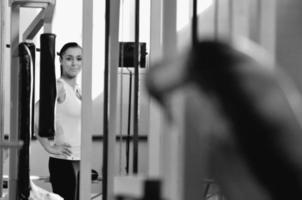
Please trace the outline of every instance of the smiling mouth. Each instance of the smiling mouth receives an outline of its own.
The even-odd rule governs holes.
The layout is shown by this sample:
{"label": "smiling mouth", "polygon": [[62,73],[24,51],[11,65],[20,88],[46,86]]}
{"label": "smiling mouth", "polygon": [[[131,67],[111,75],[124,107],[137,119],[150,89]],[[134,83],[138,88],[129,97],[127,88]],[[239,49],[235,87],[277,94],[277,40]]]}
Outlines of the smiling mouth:
{"label": "smiling mouth", "polygon": [[70,69],[70,72],[78,72],[80,70],[78,69]]}

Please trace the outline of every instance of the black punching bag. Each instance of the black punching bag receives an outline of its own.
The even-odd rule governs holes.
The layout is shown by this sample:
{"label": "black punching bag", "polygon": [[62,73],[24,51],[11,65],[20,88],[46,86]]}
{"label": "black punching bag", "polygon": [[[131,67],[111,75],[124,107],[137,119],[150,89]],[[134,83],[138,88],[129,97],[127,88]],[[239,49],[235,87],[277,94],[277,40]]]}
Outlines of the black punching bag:
{"label": "black punching bag", "polygon": [[28,200],[30,193],[30,189],[29,154],[30,139],[32,132],[32,116],[33,94],[33,61],[29,47],[34,45],[29,43],[20,43],[19,46],[20,78],[19,79],[19,114],[20,118],[19,127],[19,140],[23,141],[23,145],[20,149],[19,154],[18,177],[18,182],[17,195],[20,200]]}
{"label": "black punching bag", "polygon": [[56,90],[56,86],[55,63],[55,38],[56,38],[55,34],[47,33],[43,33],[40,38],[40,47],[41,51],[40,56],[40,92],[39,115],[39,137],[53,138],[55,131],[55,110]]}

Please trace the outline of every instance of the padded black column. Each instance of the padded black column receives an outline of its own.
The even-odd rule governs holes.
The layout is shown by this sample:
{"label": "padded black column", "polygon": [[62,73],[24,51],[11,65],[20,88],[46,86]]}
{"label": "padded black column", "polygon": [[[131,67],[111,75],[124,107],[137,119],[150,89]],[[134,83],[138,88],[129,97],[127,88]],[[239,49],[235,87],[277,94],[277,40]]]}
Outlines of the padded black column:
{"label": "padded black column", "polygon": [[40,36],[40,47],[41,51],[40,56],[40,92],[39,115],[39,136],[42,137],[53,138],[55,131],[55,108],[56,92],[57,94],[56,87],[55,62],[55,41],[56,35],[49,33],[45,33]]}
{"label": "padded black column", "polygon": [[36,47],[34,43],[26,43],[26,45],[29,49],[31,57],[32,69],[32,100],[31,110],[32,114],[31,119],[31,136],[35,135],[34,134],[34,116],[35,100],[35,65],[36,51]]}
{"label": "padded black column", "polygon": [[34,45],[29,43],[20,43],[19,46],[19,58],[20,62],[19,67],[20,67],[19,88],[20,88],[19,93],[20,93],[19,98],[19,140],[23,141],[23,145],[20,149],[19,153],[18,176],[18,182],[17,195],[20,200],[28,200],[30,193],[30,159],[29,152],[30,140],[32,132],[32,116],[33,94],[33,61],[29,47],[33,48]]}
{"label": "padded black column", "polygon": [[[34,109],[35,107],[35,78],[36,60],[36,47],[34,43],[25,43],[28,48],[30,52],[32,67],[32,77],[31,77],[33,85],[31,91],[32,89],[32,98],[31,113],[35,113]],[[34,134],[34,114],[32,114],[31,119],[31,136],[35,135]]]}

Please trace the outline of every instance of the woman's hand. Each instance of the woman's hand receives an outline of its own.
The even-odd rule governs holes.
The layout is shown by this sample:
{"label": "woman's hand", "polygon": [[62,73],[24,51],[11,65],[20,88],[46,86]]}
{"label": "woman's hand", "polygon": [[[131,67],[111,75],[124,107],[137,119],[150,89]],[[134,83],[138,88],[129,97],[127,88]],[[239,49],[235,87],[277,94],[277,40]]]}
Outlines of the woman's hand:
{"label": "woman's hand", "polygon": [[51,154],[58,155],[66,157],[69,157],[71,154],[72,153],[70,149],[71,146],[69,144],[63,143],[65,144],[59,144],[61,145],[55,144],[51,145],[46,148],[46,151]]}
{"label": "woman's hand", "polygon": [[66,158],[70,156],[72,152],[71,153],[70,147],[71,147],[70,145],[66,143],[60,144],[55,144],[51,143],[49,139],[48,138],[44,138],[37,136],[37,137],[41,144],[47,152],[54,155],[58,155],[62,156]]}

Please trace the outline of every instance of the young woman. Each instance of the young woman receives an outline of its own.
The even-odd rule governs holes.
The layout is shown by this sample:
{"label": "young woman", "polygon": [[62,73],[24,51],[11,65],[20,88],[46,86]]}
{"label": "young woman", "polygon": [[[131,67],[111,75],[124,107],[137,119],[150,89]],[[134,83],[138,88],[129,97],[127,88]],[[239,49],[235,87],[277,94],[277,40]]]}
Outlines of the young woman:
{"label": "young woman", "polygon": [[71,42],[65,44],[60,51],[59,55],[60,57],[61,77],[57,81],[57,91],[56,112],[55,110],[56,118],[55,123],[56,127],[54,140],[50,140],[47,138],[37,137],[44,148],[49,154],[49,165],[50,181],[52,186],[53,192],[58,194],[66,200],[73,200],[78,199],[78,182],[79,174],[80,156],[81,134],[81,92],[76,79],[82,68],[82,48],[77,43]]}

